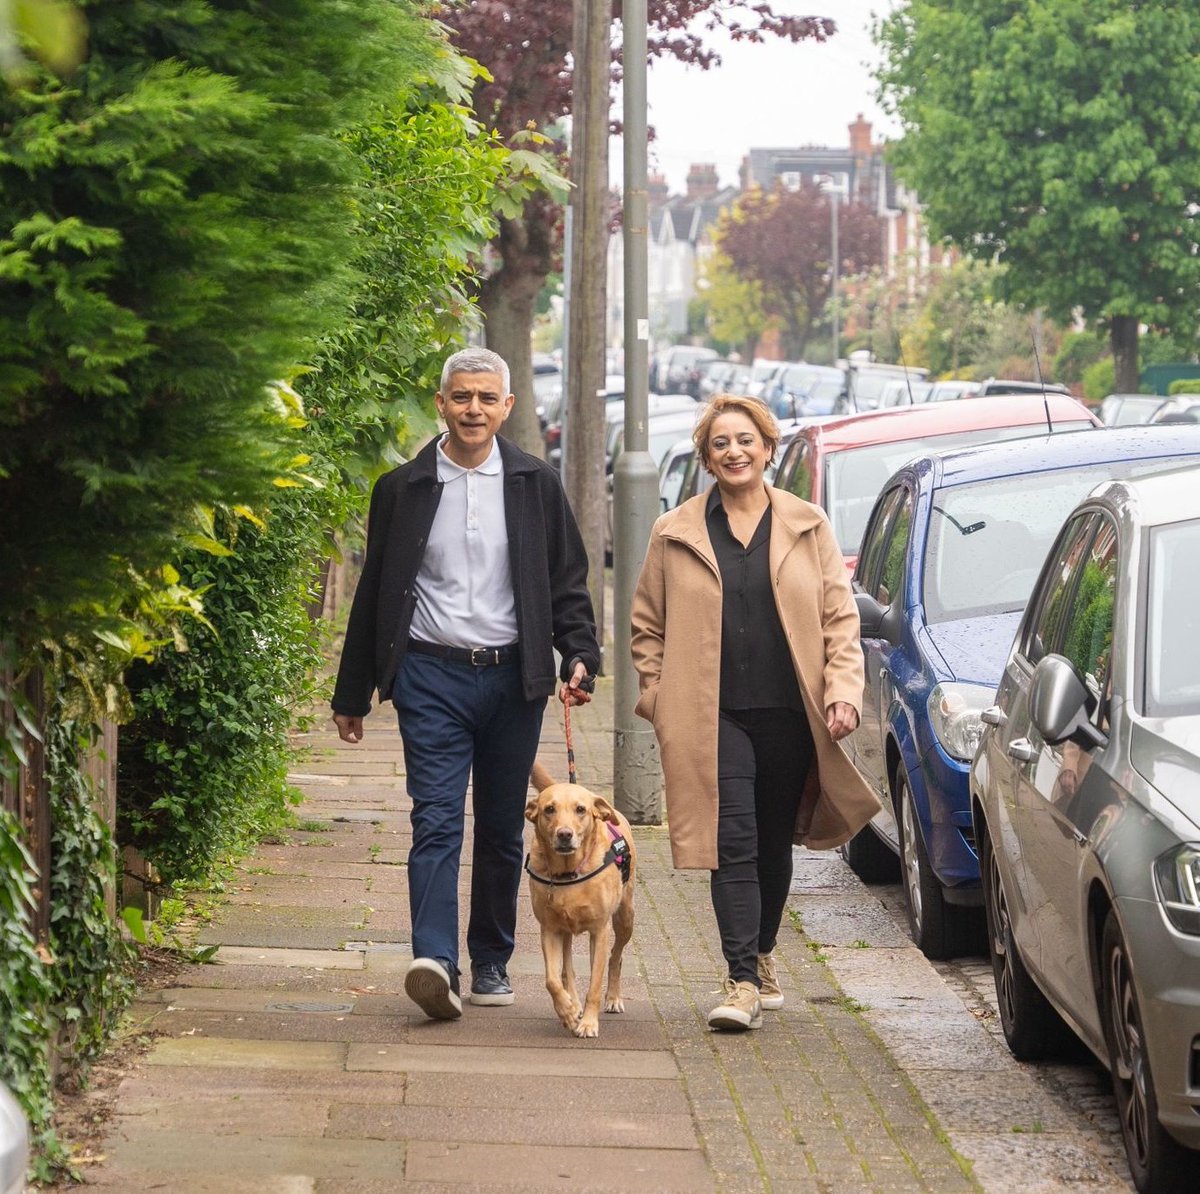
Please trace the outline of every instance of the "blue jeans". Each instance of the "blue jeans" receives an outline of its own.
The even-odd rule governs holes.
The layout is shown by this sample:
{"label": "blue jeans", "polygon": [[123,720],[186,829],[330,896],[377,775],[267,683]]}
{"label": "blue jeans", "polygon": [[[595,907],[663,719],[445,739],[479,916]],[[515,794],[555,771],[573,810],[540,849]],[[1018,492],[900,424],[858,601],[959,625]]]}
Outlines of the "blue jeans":
{"label": "blue jeans", "polygon": [[408,862],[413,955],[441,959],[458,971],[458,881],[468,779],[472,775],[474,825],[470,916],[466,943],[472,964],[507,963],[514,949],[517,900],[522,870],[524,817],[530,770],[537,751],[546,698],[528,701],[523,696],[519,661],[481,667],[408,653],[400,666],[393,693],[404,750],[413,837]]}

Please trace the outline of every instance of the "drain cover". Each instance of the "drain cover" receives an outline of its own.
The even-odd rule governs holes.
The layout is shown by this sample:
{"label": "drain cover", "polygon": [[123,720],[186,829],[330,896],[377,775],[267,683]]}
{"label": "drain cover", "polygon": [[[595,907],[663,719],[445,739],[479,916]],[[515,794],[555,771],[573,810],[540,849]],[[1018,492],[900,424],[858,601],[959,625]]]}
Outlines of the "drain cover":
{"label": "drain cover", "polygon": [[348,1003],[314,1002],[280,1002],[267,1005],[266,1011],[302,1013],[345,1013],[352,1012],[355,1005]]}

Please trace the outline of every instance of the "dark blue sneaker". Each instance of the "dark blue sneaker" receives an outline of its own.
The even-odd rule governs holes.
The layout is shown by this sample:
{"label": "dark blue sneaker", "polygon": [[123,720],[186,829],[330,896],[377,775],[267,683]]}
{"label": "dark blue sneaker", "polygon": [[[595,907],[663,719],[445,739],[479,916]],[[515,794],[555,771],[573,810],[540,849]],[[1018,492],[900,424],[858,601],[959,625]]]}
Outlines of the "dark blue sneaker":
{"label": "dark blue sneaker", "polygon": [[460,1018],[462,1012],[458,976],[454,969],[441,960],[432,958],[416,958],[411,964],[405,978],[405,992],[430,1019],[449,1020]]}
{"label": "dark blue sneaker", "polygon": [[470,1001],[473,1005],[488,1006],[508,1006],[514,1003],[514,992],[508,979],[505,966],[499,963],[482,963],[472,966],[472,979]]}

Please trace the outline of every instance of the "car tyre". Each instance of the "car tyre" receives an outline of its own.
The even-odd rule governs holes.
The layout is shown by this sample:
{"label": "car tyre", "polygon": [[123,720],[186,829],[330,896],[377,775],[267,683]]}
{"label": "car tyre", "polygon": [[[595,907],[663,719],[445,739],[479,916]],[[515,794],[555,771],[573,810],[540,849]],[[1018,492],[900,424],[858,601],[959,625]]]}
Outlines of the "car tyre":
{"label": "car tyre", "polygon": [[1110,910],[1103,929],[1101,952],[1102,1020],[1122,1136],[1134,1184],[1141,1194],[1171,1194],[1200,1189],[1200,1154],[1179,1144],[1161,1125],[1131,961],[1116,915]]}
{"label": "car tyre", "polygon": [[950,958],[966,951],[971,934],[972,910],[947,903],[942,887],[932,869],[924,842],[907,774],[901,767],[896,777],[894,795],[899,834],[901,878],[912,939],[925,956],[933,960]]}
{"label": "car tyre", "polygon": [[850,868],[865,884],[897,883],[901,876],[900,861],[895,853],[868,824],[840,848],[843,856]]}
{"label": "car tyre", "polygon": [[1014,943],[1007,901],[993,844],[985,824],[980,844],[988,949],[997,994],[1001,1023],[1009,1049],[1019,1061],[1032,1061],[1058,1054],[1074,1043],[1074,1035],[1031,977]]}

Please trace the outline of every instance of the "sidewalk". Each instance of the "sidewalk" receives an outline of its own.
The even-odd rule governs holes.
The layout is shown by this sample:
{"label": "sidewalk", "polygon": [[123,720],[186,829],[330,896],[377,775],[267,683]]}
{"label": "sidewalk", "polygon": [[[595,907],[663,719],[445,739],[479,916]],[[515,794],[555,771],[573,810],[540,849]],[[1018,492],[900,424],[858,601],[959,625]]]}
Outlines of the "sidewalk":
{"label": "sidewalk", "polygon": [[[561,1029],[544,988],[536,927],[523,890],[517,951],[509,968],[518,997],[510,1008],[465,1008],[460,1022],[428,1022],[402,992],[410,952],[405,867],[409,831],[400,742],[388,710],[370,718],[364,743],[350,748],[324,728],[299,740],[308,749],[292,778],[305,794],[300,829],[246,861],[203,941],[221,945],[213,965],[184,967],[174,988],[145,995],[134,1011],[157,1041],[120,1086],[102,1163],[88,1169],[88,1182],[105,1189],[207,1194],[374,1194],[386,1191],[726,1191],[885,1192],[1063,1189],[1082,1179],[1090,1190],[1128,1190],[1105,1164],[1098,1170],[1071,1126],[1039,1121],[1036,1085],[971,1018],[938,976],[834,856],[800,853],[794,901],[778,950],[788,1003],[756,1033],[711,1034],[703,1023],[723,973],[705,872],[674,872],[665,828],[634,828],[640,853],[636,929],[625,967],[626,1014],[603,1017],[598,1041],[577,1040]],[[596,700],[572,716],[579,779],[599,792],[612,792],[611,680],[600,680]],[[553,774],[566,775],[560,705],[550,703],[540,757]],[[958,1077],[953,1099],[937,1097],[947,1071]],[[578,943],[577,967],[586,972],[586,948]],[[953,1127],[949,1136],[925,1100]]]}

